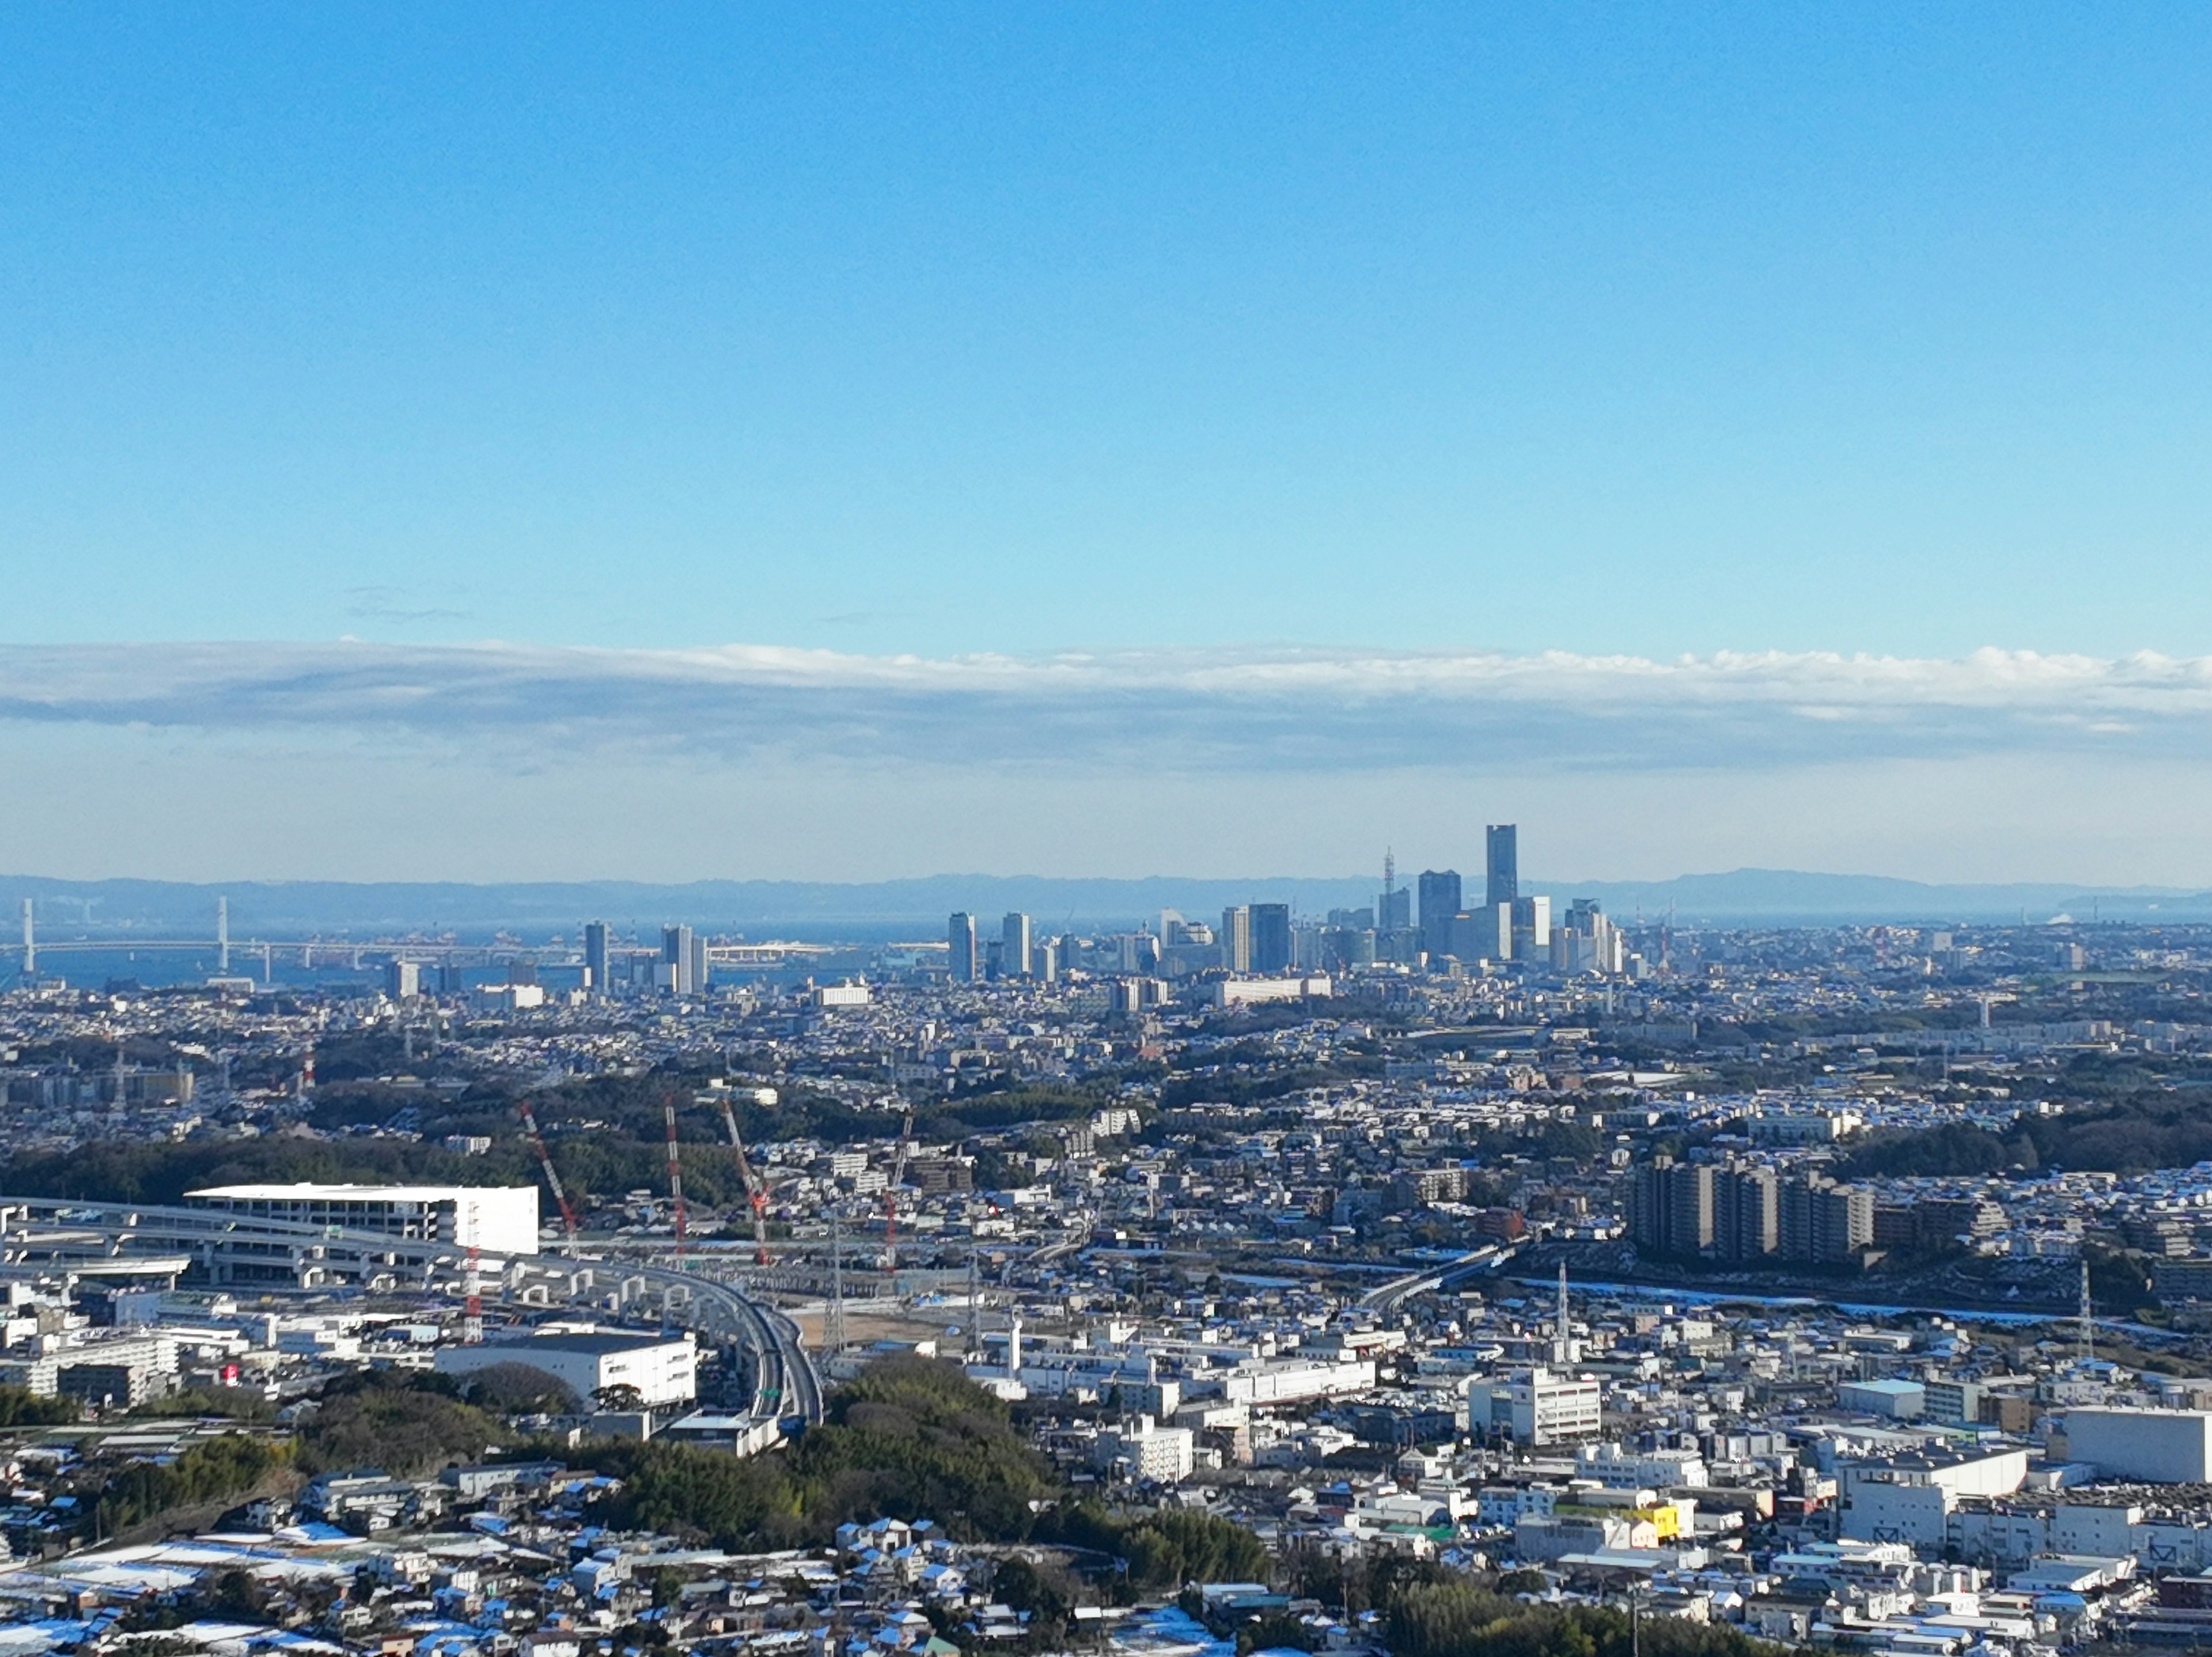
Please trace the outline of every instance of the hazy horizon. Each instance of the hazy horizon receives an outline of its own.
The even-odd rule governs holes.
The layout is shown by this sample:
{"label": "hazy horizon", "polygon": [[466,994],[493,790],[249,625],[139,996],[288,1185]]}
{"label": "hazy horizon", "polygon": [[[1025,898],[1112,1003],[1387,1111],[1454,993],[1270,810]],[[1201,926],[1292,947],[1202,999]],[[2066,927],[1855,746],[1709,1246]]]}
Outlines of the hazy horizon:
{"label": "hazy horizon", "polygon": [[1411,864],[1454,859],[1485,821],[1519,821],[1534,864],[1656,880],[1687,868],[1875,869],[1918,881],[2212,884],[2212,476],[2205,469],[2212,39],[2191,11],[1759,7],[1510,14],[1448,7],[1071,10],[539,8],[501,16],[331,5],[307,11],[17,11],[0,20],[1,865],[88,875],[545,878],[586,869],[650,881],[731,870],[814,881],[919,877],[943,868],[1365,867],[1386,840]]}

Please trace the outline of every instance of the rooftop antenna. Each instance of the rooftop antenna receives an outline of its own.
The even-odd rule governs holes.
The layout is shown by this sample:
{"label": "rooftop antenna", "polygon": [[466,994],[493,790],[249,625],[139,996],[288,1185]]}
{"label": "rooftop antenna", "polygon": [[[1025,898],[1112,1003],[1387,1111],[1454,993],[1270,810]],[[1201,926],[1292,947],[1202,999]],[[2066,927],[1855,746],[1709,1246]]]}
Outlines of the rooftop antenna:
{"label": "rooftop antenna", "polygon": [[2094,1326],[2088,1260],[2085,1258],[2081,1260],[2079,1314],[2079,1338],[2081,1361],[2085,1363],[2093,1363],[2094,1358]]}

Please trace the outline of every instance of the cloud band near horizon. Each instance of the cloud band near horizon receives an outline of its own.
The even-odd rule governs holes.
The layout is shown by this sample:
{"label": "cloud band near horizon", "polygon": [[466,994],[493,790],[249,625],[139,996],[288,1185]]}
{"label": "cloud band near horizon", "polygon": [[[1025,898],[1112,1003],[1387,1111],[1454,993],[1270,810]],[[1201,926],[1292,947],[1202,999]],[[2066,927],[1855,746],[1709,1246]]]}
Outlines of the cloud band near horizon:
{"label": "cloud band near horizon", "polygon": [[0,720],[239,733],[329,731],[484,742],[557,740],[579,751],[616,747],[736,760],[772,755],[872,763],[1295,772],[1512,768],[1718,769],[2034,752],[2172,758],[2212,755],[2212,659],[2137,654],[2117,659],[1987,649],[1955,660],[1770,652],[1671,658],[1249,649],[964,657],[865,656],[763,646],[638,650],[504,645],[420,646],[343,642],[0,646]]}

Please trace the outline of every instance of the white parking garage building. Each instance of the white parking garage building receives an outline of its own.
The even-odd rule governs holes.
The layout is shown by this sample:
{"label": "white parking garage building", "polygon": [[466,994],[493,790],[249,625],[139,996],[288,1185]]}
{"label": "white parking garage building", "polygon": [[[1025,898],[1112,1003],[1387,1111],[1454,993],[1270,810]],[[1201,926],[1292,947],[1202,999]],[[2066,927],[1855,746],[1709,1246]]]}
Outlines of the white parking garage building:
{"label": "white parking garage building", "polygon": [[186,1193],[186,1204],[278,1222],[346,1229],[479,1249],[497,1255],[535,1254],[538,1247],[538,1193],[536,1187],[466,1187],[301,1183],[237,1185],[204,1188]]}

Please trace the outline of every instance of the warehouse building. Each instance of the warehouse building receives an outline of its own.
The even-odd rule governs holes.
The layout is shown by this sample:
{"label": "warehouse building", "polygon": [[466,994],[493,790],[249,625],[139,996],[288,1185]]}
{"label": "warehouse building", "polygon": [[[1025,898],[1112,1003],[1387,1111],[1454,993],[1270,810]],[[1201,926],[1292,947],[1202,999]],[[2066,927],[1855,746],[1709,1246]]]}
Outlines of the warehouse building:
{"label": "warehouse building", "polygon": [[2162,1484],[2194,1484],[2212,1481],[2212,1411],[2130,1408],[2075,1408],[2065,1411],[2066,1454],[2073,1460],[2094,1464],[2106,1477]]}
{"label": "warehouse building", "polygon": [[634,1387],[645,1408],[688,1402],[696,1398],[697,1356],[695,1335],[687,1331],[678,1336],[618,1332],[544,1334],[522,1340],[441,1347],[434,1355],[434,1369],[441,1374],[464,1375],[502,1364],[518,1364],[538,1369],[564,1383],[586,1405],[606,1387]]}

